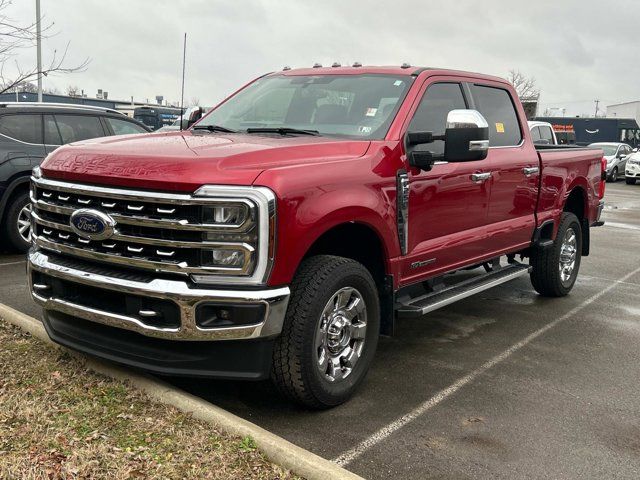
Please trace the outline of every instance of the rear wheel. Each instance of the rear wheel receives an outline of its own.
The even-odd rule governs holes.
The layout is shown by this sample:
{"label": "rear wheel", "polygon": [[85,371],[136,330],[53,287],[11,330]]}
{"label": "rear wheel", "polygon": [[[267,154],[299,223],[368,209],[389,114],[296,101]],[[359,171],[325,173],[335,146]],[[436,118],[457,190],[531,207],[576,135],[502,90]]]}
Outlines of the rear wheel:
{"label": "rear wheel", "polygon": [[363,265],[350,259],[324,255],[309,258],[303,262],[292,284],[292,293],[281,335],[276,341],[273,360],[272,379],[281,392],[289,398],[310,408],[328,408],[345,402],[353,393],[364,378],[372,361],[377,345],[380,321],[379,301],[375,283],[369,272]]}
{"label": "rear wheel", "polygon": [[618,178],[618,171],[617,167],[614,167],[609,177],[609,181],[614,183],[617,182]]}
{"label": "rear wheel", "polygon": [[11,247],[21,252],[25,252],[30,248],[31,232],[31,210],[32,208],[27,191],[18,194],[11,198],[6,211],[3,228],[3,234]]}
{"label": "rear wheel", "polygon": [[531,264],[533,268],[530,275],[532,283],[536,291],[544,296],[558,297],[567,295],[574,286],[578,273],[581,261],[582,241],[581,225],[577,217],[572,213],[564,212],[561,217],[560,225],[553,245],[546,249],[534,250],[531,257]]}
{"label": "rear wheel", "polygon": [[637,184],[636,183],[636,179],[634,178],[626,178],[626,184],[633,185]]}

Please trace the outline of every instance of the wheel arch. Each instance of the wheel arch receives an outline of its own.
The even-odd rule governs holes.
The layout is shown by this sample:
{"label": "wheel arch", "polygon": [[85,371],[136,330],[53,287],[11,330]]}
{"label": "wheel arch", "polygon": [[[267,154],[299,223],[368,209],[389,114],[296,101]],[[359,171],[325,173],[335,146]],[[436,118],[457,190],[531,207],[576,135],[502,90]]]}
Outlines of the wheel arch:
{"label": "wheel arch", "polygon": [[10,199],[17,193],[26,188],[28,190],[30,179],[30,171],[26,172],[22,172],[15,175],[9,179],[9,184],[3,195],[0,199],[0,222],[2,222]]}

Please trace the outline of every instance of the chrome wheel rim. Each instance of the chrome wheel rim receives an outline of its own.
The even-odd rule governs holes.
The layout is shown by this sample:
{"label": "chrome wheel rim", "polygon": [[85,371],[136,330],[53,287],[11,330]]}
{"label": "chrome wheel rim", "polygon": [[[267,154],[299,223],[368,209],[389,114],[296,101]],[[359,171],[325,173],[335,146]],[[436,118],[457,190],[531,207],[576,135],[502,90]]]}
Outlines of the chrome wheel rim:
{"label": "chrome wheel rim", "polygon": [[20,211],[18,215],[17,222],[17,226],[18,232],[20,236],[25,242],[29,243],[31,239],[31,215],[32,207],[31,203],[27,203]]}
{"label": "chrome wheel rim", "polygon": [[570,281],[576,264],[577,254],[577,237],[573,228],[569,228],[565,233],[560,250],[560,254],[559,269],[561,281],[565,284]]}
{"label": "chrome wheel rim", "polygon": [[345,287],[334,293],[326,304],[322,312],[315,338],[315,352],[316,366],[325,379],[331,382],[339,381],[349,376],[355,367],[363,351],[365,341],[367,325],[367,309],[362,295],[357,289],[350,287]]}

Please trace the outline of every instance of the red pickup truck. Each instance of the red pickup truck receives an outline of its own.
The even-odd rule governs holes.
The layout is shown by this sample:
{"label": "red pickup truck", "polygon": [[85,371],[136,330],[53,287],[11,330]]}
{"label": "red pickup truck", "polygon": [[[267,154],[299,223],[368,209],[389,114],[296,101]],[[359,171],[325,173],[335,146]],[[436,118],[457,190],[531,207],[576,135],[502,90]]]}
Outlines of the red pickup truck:
{"label": "red pickup truck", "polygon": [[536,292],[548,296],[564,296],[573,288],[582,258],[590,252],[590,227],[600,224],[604,187],[602,152],[594,149],[533,146],[523,109],[511,85],[499,78],[457,71],[410,67],[366,67],[356,66],[286,70],[262,76],[229,97],[189,130],[95,140],[60,147],[32,174],[33,242],[28,264],[32,297],[44,307],[44,327],[53,341],[97,356],[161,374],[258,380],[270,377],[287,397],[310,407],[322,408],[344,403],[363,379],[372,361],[380,334],[392,334],[396,318],[418,316],[520,276],[529,275]]}

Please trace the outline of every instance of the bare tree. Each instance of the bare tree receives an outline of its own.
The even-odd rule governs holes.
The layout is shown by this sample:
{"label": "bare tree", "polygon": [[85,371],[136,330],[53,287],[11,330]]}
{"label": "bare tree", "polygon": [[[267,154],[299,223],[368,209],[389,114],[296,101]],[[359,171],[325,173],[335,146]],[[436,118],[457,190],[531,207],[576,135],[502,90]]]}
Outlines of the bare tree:
{"label": "bare tree", "polygon": [[200,99],[197,97],[192,97],[190,101],[187,106],[190,107],[199,106],[200,104]]}
{"label": "bare tree", "polygon": [[66,89],[66,92],[68,96],[75,97],[80,96],[80,90],[78,86],[74,85],[68,85]]}
{"label": "bare tree", "polygon": [[[35,46],[37,39],[37,22],[23,25],[19,25],[4,13],[7,7],[11,4],[11,0],[0,0],[0,93],[14,90],[26,82],[38,79],[39,74],[46,76],[56,73],[68,73],[84,71],[90,62],[87,58],[77,66],[65,66],[69,43],[61,54],[54,50],[53,56],[50,62],[42,67],[42,71],[38,72],[37,66],[27,68],[22,66],[15,58],[20,51]],[[41,17],[41,38],[50,38],[52,24],[42,25]],[[12,62],[15,72],[10,79],[5,76],[5,70]]]}
{"label": "bare tree", "polygon": [[507,79],[514,87],[520,99],[523,100],[529,99],[530,100],[539,98],[540,91],[537,87],[536,81],[534,77],[528,77],[520,72],[519,70],[510,70]]}

